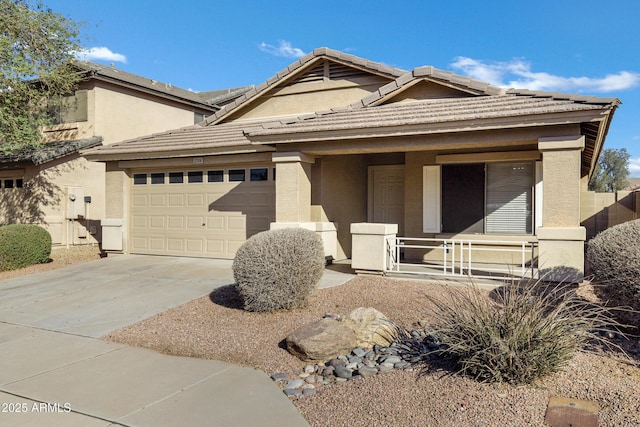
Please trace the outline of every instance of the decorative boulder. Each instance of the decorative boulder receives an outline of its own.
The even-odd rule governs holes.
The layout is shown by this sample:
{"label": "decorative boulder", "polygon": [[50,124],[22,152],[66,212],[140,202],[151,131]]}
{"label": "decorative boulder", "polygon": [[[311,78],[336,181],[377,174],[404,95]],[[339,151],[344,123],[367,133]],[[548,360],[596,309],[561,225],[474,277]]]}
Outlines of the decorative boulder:
{"label": "decorative boulder", "polygon": [[388,346],[395,338],[397,334],[392,322],[390,322],[386,316],[376,309],[369,307],[360,307],[353,310],[342,319],[342,323],[353,330],[357,339],[357,346],[364,348],[371,348],[376,344],[383,346]]}
{"label": "decorative boulder", "polygon": [[300,359],[306,361],[324,361],[335,357],[342,354],[348,354],[352,349],[356,347],[356,337],[353,330],[342,322],[336,320],[331,318],[324,318],[319,320],[305,325],[290,334],[286,339],[286,343],[288,351]]}

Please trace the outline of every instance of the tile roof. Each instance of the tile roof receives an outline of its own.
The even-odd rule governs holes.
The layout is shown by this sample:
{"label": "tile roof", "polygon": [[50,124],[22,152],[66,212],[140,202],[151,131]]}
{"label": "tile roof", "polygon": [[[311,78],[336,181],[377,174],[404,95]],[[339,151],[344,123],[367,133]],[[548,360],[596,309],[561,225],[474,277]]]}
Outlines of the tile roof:
{"label": "tile roof", "polygon": [[80,151],[81,150],[99,146],[102,144],[102,137],[93,136],[85,139],[58,141],[46,143],[37,147],[26,148],[15,153],[9,154],[0,154],[0,166],[10,166],[10,164],[22,162],[31,163],[35,165],[39,165]]}
{"label": "tile roof", "polygon": [[405,126],[424,124],[439,124],[528,116],[538,116],[546,114],[592,111],[597,112],[611,107],[615,102],[608,99],[589,98],[590,102],[556,98],[549,96],[517,96],[513,94],[459,98],[432,99],[419,101],[395,103],[365,108],[347,108],[305,115],[280,125],[249,132],[250,137],[285,135],[300,133],[324,133],[332,131]]}
{"label": "tile roof", "polygon": [[195,93],[201,101],[211,105],[221,106],[233,100],[243,94],[255,87],[252,84],[247,86],[218,90],[199,92],[195,92]]}
{"label": "tile roof", "polygon": [[[168,151],[200,150],[204,153],[218,149],[245,147],[250,146],[251,142],[246,138],[246,132],[252,130],[256,127],[261,128],[266,124],[262,121],[255,122],[234,122],[211,126],[202,126],[196,125],[161,133],[133,139],[105,146],[98,147],[82,153],[88,156],[105,154],[110,155],[135,155],[139,158],[144,158]],[[268,147],[252,147],[249,151],[273,151]]]}
{"label": "tile roof", "polygon": [[87,61],[80,61],[76,63],[79,68],[86,73],[88,78],[97,78],[129,85],[133,86],[139,89],[152,92],[162,96],[169,97],[185,102],[196,104],[203,108],[214,111],[219,109],[218,103],[224,103],[230,99],[232,99],[251,89],[252,86],[246,86],[242,87],[203,92],[197,92],[176,87],[169,83],[165,83],[144,77],[111,67]]}
{"label": "tile roof", "polygon": [[[419,67],[409,72],[326,48],[320,48],[300,59],[259,86],[253,87],[204,121],[196,125],[94,149],[84,153],[96,159],[118,158],[146,158],[192,155],[184,150],[199,150],[204,153],[209,149],[211,155],[227,148],[226,152],[243,152],[275,149],[264,144],[313,140],[319,141],[333,138],[342,132],[343,137],[387,135],[413,134],[425,131],[414,125],[428,126],[431,131],[475,130],[514,126],[566,123],[579,123],[591,133],[587,136],[594,142],[603,140],[613,112],[620,102],[617,98],[600,98],[557,93],[497,88],[483,82],[431,67]],[[224,118],[256,97],[280,83],[284,83],[300,69],[319,59],[327,58],[377,73],[393,80],[357,103],[321,112],[252,121],[223,122]],[[472,96],[458,98],[442,98],[384,104],[398,92],[423,80],[433,81],[468,93]],[[604,128],[600,126],[600,117],[606,120]]]}
{"label": "tile roof", "polygon": [[[347,108],[320,113],[253,121],[240,121],[208,126],[196,125],[96,148],[83,154],[94,155],[108,154],[112,155],[139,154],[142,159],[145,154],[189,150],[207,150],[227,148],[246,148],[254,142],[252,150],[259,150],[255,143],[262,136],[292,135],[297,133],[316,134],[310,138],[317,140],[331,137],[330,132],[343,130],[368,132],[372,129],[405,127],[409,133],[411,125],[440,124],[444,125],[455,122],[473,122],[485,119],[496,119],[558,113],[564,113],[592,111],[595,115],[606,107],[602,104],[588,103],[529,96],[499,95],[468,98],[450,98],[389,104],[375,107],[355,109]],[[264,146],[263,150],[273,150]],[[283,141],[290,142],[286,136]]]}

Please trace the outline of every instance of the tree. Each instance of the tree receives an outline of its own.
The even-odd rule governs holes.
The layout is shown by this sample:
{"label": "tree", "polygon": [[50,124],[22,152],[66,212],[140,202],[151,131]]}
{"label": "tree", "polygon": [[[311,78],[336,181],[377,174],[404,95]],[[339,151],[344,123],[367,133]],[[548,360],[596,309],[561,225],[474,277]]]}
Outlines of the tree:
{"label": "tree", "polygon": [[81,50],[79,39],[79,24],[51,11],[38,0],[0,0],[0,152],[7,154],[24,148],[36,146],[42,142],[41,127],[50,123],[48,110],[57,103],[62,103],[65,95],[72,94],[80,78],[73,64],[75,53]]}
{"label": "tree", "polygon": [[620,149],[607,149],[603,150],[597,163],[592,177],[589,183],[589,190],[599,192],[613,192],[621,190],[628,186],[628,181],[629,171],[628,167],[630,156],[625,147]]}

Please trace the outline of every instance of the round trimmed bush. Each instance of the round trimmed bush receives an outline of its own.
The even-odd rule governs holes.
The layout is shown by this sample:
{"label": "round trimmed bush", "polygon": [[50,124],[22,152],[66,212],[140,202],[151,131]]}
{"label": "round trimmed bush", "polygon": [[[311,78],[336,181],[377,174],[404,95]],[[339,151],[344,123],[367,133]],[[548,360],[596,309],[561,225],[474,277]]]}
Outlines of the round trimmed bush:
{"label": "round trimmed bush", "polygon": [[[633,220],[612,227],[601,232],[588,243],[587,252],[587,259],[593,276],[594,288],[599,297],[611,306],[629,306],[636,311],[640,310],[640,220]],[[616,310],[616,314],[622,322],[640,327],[640,317],[637,313]]]}
{"label": "round trimmed bush", "polygon": [[23,224],[13,224],[0,227],[0,271],[13,270],[36,264],[48,262],[51,252],[51,236],[45,229],[37,225]]}
{"label": "round trimmed bush", "polygon": [[322,276],[325,263],[322,239],[310,230],[299,228],[288,228],[258,233],[247,240],[237,252],[232,267],[237,288],[243,299],[245,311],[266,312],[304,307],[308,304],[309,297]]}

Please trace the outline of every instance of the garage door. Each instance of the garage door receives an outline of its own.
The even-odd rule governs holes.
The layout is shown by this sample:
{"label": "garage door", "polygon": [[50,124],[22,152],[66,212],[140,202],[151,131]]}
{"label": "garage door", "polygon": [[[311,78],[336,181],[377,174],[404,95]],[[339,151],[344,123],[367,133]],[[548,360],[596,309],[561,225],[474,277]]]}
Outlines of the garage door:
{"label": "garage door", "polygon": [[130,243],[130,253],[222,258],[233,258],[237,250],[247,238],[261,231],[268,230],[271,222],[275,221],[275,188],[273,169],[266,166],[249,166],[213,169],[148,171],[133,172],[131,194]]}

